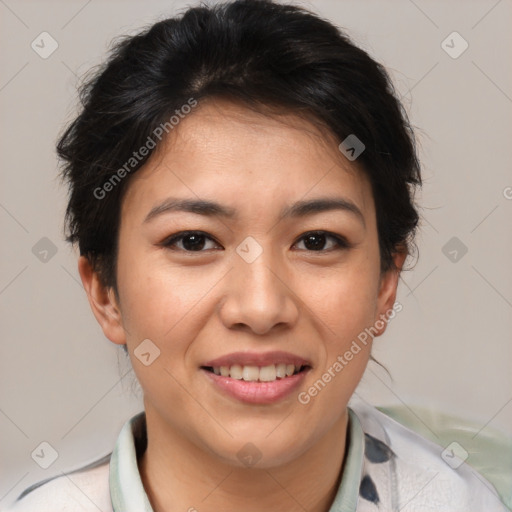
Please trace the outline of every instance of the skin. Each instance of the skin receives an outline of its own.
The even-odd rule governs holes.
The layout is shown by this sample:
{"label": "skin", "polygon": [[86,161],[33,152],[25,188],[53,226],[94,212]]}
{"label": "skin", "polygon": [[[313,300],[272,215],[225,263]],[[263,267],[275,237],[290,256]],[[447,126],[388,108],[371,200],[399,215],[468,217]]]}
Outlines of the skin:
{"label": "skin", "polygon": [[[204,101],[175,128],[145,166],[132,177],[122,202],[117,275],[118,299],[111,288],[105,288],[85,257],[79,258],[79,271],[92,309],[107,338],[117,344],[127,344],[134,370],[143,390],[148,432],[148,448],[138,463],[144,485],[155,512],[196,509],[202,511],[327,511],[332,503],[342,475],[348,418],[347,403],[363,374],[370,355],[371,342],[359,352],[337,376],[305,406],[298,401],[297,392],[307,390],[347,350],[360,332],[371,326],[394,305],[400,269],[407,254],[395,253],[396,269],[381,274],[375,208],[370,183],[357,166],[340,154],[335,139],[305,120],[291,115],[275,117],[261,115],[236,104],[218,100]],[[277,350],[292,352],[313,362],[301,389],[275,404],[249,405],[226,396],[210,383],[199,366],[206,361],[237,351],[266,352]],[[169,197],[212,200],[237,210],[238,219],[215,218],[187,212],[169,212],[143,222],[152,207]],[[298,218],[278,219],[281,208],[298,200],[340,196],[356,204],[365,222],[349,211],[331,210]],[[182,238],[172,249],[161,244],[172,235],[184,230],[202,230],[210,236],[201,251],[185,251]],[[320,250],[308,250],[303,235],[312,230],[328,231],[345,238],[351,247],[339,249],[328,235]],[[235,250],[248,235],[256,239],[264,252],[253,262],[248,264]],[[132,353],[144,339],[149,339],[160,349],[160,356],[146,367]],[[236,455],[249,442],[256,446],[262,457],[254,467],[246,467]]]}

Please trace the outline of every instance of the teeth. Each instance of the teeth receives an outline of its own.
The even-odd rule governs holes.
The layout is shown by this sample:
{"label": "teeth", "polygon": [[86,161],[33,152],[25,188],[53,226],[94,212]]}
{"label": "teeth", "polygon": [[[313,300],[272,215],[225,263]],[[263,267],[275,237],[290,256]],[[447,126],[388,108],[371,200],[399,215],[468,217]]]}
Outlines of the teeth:
{"label": "teeth", "polygon": [[276,366],[274,365],[270,365],[268,366],[262,367],[259,371],[259,380],[261,381],[268,382],[276,380],[276,373],[277,375]]}
{"label": "teeth", "polygon": [[233,365],[230,369],[230,377],[234,379],[240,380],[243,379],[243,375],[242,368],[240,365]]}
{"label": "teeth", "polygon": [[281,363],[276,365],[274,364],[261,367],[249,365],[245,366],[238,365],[234,365],[230,367],[224,366],[213,368],[213,372],[217,375],[250,382],[254,382],[258,381],[263,382],[270,382],[287,377],[291,376],[300,370],[301,366],[296,366],[292,364],[287,364]]}
{"label": "teeth", "polygon": [[284,378],[286,375],[286,369],[287,365],[285,364],[279,364],[277,365],[276,366],[276,376],[279,378]]}
{"label": "teeth", "polygon": [[242,372],[242,379],[246,381],[257,381],[259,377],[259,368],[255,366],[244,366]]}

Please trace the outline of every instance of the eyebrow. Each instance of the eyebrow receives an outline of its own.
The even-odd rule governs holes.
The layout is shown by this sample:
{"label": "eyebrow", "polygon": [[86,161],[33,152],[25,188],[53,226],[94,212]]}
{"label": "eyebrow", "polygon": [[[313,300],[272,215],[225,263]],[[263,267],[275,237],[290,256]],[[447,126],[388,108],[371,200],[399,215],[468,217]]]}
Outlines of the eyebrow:
{"label": "eyebrow", "polygon": [[[238,215],[236,209],[222,205],[213,201],[197,199],[189,199],[167,198],[164,201],[152,208],[145,218],[144,223],[148,222],[160,215],[171,212],[188,212],[210,217],[220,217],[228,219],[235,219]],[[310,200],[304,200],[298,201],[291,205],[283,208],[279,215],[279,220],[290,218],[298,218],[322,212],[337,210],[348,212],[356,216],[366,228],[365,219],[360,209],[351,201],[345,198],[339,197],[329,198],[318,198]]]}

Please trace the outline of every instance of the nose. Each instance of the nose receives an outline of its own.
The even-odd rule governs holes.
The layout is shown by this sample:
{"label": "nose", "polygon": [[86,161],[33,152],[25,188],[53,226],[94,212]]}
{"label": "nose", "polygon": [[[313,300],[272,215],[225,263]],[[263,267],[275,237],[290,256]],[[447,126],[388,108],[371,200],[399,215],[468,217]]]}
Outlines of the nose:
{"label": "nose", "polygon": [[289,329],[297,322],[299,313],[299,299],[293,289],[293,284],[285,271],[273,260],[270,250],[266,250],[254,261],[249,263],[239,256],[235,256],[234,267],[226,276],[224,298],[220,301],[219,314],[224,325],[230,329],[246,330],[259,335],[264,335],[275,329]]}

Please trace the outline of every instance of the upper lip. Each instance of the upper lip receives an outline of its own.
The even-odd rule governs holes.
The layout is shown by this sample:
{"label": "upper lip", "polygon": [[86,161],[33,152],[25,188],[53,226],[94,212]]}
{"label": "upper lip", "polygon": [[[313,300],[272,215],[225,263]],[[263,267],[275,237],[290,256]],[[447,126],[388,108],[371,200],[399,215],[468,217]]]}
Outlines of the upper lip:
{"label": "upper lip", "polygon": [[280,351],[273,351],[262,353],[250,352],[239,352],[228,354],[206,362],[200,366],[207,367],[217,367],[225,366],[229,367],[234,365],[247,366],[257,366],[261,367],[276,364],[292,364],[296,366],[311,366],[311,363],[307,360],[301,357],[291,353]]}

